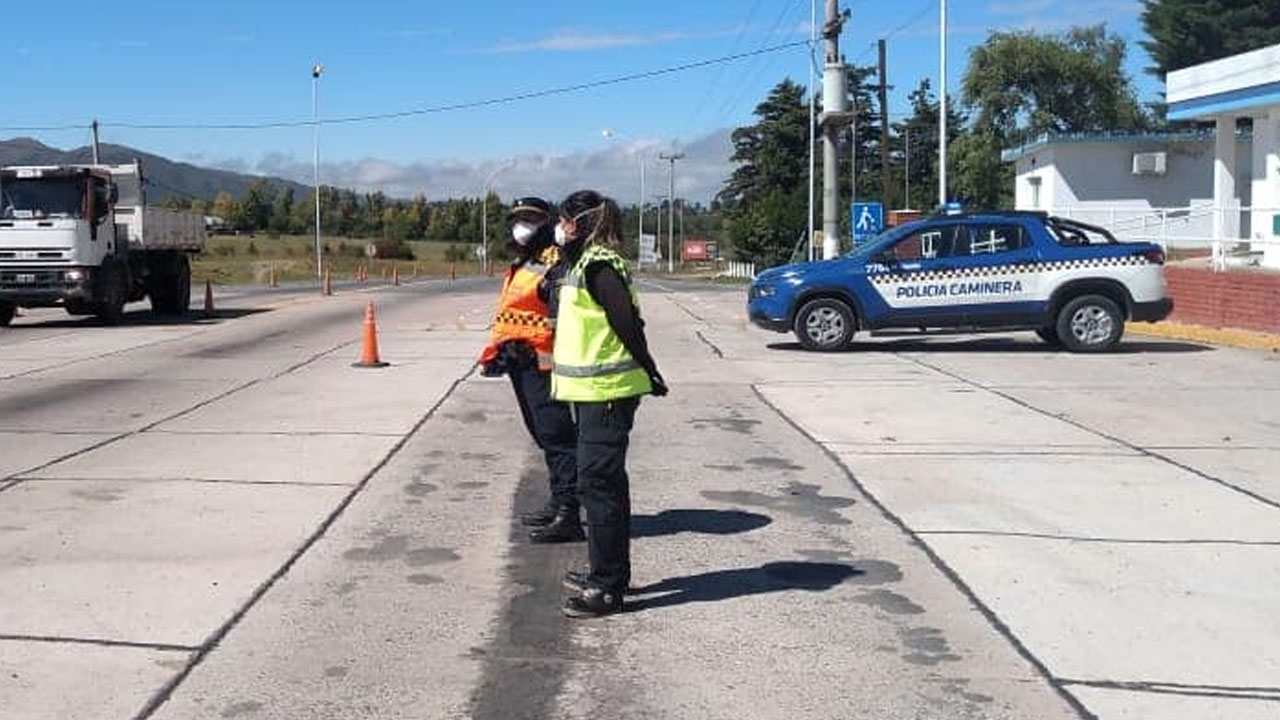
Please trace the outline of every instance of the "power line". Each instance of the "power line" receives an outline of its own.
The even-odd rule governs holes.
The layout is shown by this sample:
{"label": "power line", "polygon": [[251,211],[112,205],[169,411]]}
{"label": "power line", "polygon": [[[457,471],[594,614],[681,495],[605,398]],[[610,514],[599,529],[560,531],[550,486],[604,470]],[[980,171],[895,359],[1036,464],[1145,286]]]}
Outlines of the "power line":
{"label": "power line", "polygon": [[[805,45],[808,41],[793,41],[749,51],[588,82],[480,100],[447,104],[394,112],[366,114],[325,119],[232,123],[163,123],[103,122],[100,126],[136,130],[254,130],[290,128],[370,122],[488,107],[576,92],[653,78],[778,52]],[[19,130],[20,128],[0,127],[0,130]],[[70,128],[88,127],[76,125]]]}
{"label": "power line", "polygon": [[[928,0],[923,7],[908,19],[888,32],[883,34],[883,39],[889,39],[903,32],[916,24],[935,8],[938,4],[938,0]],[[870,43],[865,51],[853,61],[855,65],[869,54],[877,49],[877,43]]]}

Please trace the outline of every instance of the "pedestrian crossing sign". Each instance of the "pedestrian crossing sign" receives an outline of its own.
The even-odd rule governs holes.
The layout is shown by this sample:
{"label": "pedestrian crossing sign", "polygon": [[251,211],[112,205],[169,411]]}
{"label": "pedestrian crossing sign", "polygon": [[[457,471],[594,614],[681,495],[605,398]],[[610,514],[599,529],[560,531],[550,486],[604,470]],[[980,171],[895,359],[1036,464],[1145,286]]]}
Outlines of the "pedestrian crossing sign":
{"label": "pedestrian crossing sign", "polygon": [[856,202],[851,204],[852,214],[853,240],[855,244],[866,241],[882,232],[884,228],[884,215],[883,204],[879,202]]}

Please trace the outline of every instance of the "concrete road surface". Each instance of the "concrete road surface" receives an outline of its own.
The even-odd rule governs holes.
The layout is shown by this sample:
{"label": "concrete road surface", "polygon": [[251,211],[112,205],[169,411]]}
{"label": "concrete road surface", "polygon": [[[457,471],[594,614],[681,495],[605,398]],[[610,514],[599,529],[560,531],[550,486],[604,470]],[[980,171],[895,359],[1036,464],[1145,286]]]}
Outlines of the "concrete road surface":
{"label": "concrete road surface", "polygon": [[[642,300],[652,347],[673,392],[643,401],[631,443],[634,578],[628,613],[590,622],[562,618],[559,576],[584,562],[584,546],[531,547],[512,516],[544,501],[545,473],[504,380],[477,377],[471,364],[485,341],[496,281],[474,279],[343,290],[331,299],[297,291],[227,293],[214,320],[152,323],[140,308],[125,327],[104,328],[51,311],[31,311],[0,334],[0,719],[229,718],[1272,718],[1280,716],[1280,369],[1276,355],[1132,338],[1115,355],[1075,356],[1050,351],[1028,335],[862,339],[848,352],[818,355],[744,323],[742,289],[648,281]],[[364,304],[376,300],[384,369],[354,368]]]}

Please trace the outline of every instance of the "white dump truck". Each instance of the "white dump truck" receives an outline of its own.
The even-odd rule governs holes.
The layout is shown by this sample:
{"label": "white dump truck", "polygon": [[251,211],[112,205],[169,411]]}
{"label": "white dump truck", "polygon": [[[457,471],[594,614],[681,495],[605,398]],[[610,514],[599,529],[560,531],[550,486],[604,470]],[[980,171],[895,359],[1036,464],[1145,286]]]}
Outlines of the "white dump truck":
{"label": "white dump truck", "polygon": [[204,218],[194,213],[148,207],[146,200],[146,185],[140,163],[119,165],[16,166],[0,168],[0,326],[8,325],[18,307],[63,307],[71,315],[97,315],[106,324],[120,323],[126,303],[149,297],[154,314],[184,314],[190,305],[191,277],[189,255],[202,251],[205,240]]}

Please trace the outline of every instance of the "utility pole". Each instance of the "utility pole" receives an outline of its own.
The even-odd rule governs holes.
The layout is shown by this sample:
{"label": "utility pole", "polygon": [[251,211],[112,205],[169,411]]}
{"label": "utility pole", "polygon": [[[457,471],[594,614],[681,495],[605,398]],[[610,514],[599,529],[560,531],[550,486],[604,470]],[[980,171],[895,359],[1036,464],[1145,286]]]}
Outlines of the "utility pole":
{"label": "utility pole", "polygon": [[883,196],[882,200],[887,204],[889,200],[891,181],[890,176],[889,133],[887,99],[886,41],[883,37],[878,42],[878,62],[879,84],[878,93],[880,109],[881,138],[880,147]]}
{"label": "utility pole", "polygon": [[837,0],[825,0],[825,22],[823,27],[824,47],[823,105],[822,123],[823,137],[823,259],[834,259],[839,255],[838,216],[838,139],[841,126],[850,118],[846,106],[846,85],[844,67],[839,54],[838,41],[843,24],[847,16],[840,13]]}
{"label": "utility pole", "polygon": [[947,116],[948,112],[947,89],[947,0],[940,0],[940,47],[939,118],[939,207],[944,208],[947,202]]}
{"label": "utility pole", "polygon": [[904,126],[904,148],[905,160],[904,183],[904,209],[910,209],[910,125]]}
{"label": "utility pole", "polygon": [[99,131],[99,121],[95,118],[92,122],[91,126],[92,132],[92,141],[91,145],[92,159],[92,163],[97,166],[100,162]]}
{"label": "utility pole", "polygon": [[321,208],[319,170],[319,156],[318,87],[318,82],[324,71],[324,66],[318,62],[312,67],[312,118],[313,140],[313,175],[315,200],[314,204],[315,216],[315,243],[317,278],[322,282],[323,275],[322,264],[321,223]]}
{"label": "utility pole", "polygon": [[815,74],[814,70],[817,35],[817,0],[811,0],[810,40],[808,45],[807,62],[809,76],[808,91],[808,131],[807,135],[809,147],[808,199],[807,212],[807,261],[815,260],[814,236],[815,170],[816,162],[815,157],[816,99]]}
{"label": "utility pole", "polygon": [[658,158],[669,162],[669,188],[668,221],[668,273],[674,273],[674,204],[675,200],[674,191],[674,170],[675,162],[685,157],[684,153],[662,154]]}

